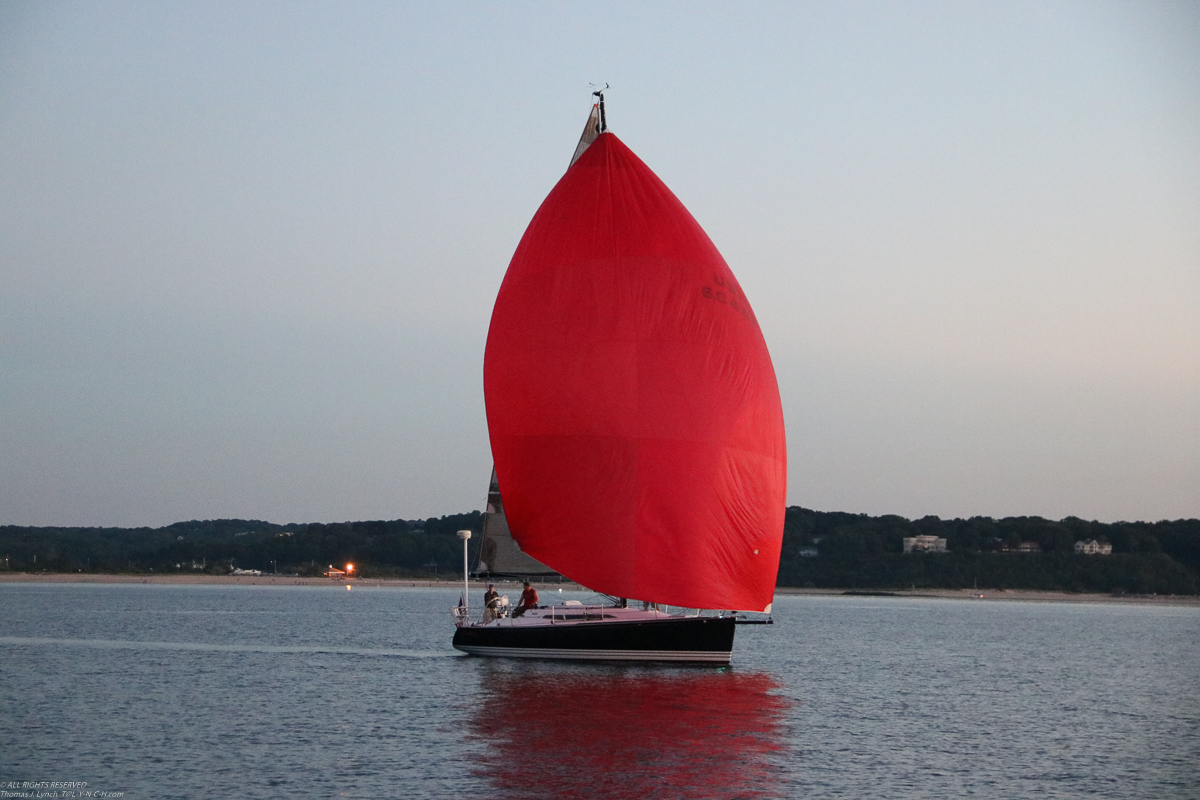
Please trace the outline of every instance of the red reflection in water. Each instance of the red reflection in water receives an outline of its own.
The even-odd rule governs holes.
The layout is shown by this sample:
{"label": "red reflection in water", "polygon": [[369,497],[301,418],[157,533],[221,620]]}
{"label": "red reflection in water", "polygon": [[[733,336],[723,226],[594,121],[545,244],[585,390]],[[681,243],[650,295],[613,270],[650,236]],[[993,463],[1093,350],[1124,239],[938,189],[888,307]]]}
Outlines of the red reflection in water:
{"label": "red reflection in water", "polygon": [[778,686],[766,675],[717,671],[688,672],[569,667],[491,662],[485,666],[484,693],[471,718],[472,737],[484,746],[474,772],[490,782],[497,798],[678,798],[767,798],[783,796],[771,754],[784,750],[780,721],[791,702],[772,693]]}

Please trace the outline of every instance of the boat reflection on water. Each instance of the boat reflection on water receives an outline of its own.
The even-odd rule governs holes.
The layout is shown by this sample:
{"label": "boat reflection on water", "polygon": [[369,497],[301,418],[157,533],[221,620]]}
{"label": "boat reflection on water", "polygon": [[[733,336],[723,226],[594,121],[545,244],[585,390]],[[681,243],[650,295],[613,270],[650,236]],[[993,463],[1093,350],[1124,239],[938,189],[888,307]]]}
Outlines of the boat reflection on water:
{"label": "boat reflection on water", "polygon": [[774,693],[778,686],[768,675],[720,671],[657,670],[641,668],[552,666],[527,662],[491,662],[479,665],[484,672],[482,696],[470,718],[471,734],[481,753],[473,771],[490,783],[494,797],[617,798],[767,798],[783,796],[778,766],[784,758],[783,716],[792,702]]}

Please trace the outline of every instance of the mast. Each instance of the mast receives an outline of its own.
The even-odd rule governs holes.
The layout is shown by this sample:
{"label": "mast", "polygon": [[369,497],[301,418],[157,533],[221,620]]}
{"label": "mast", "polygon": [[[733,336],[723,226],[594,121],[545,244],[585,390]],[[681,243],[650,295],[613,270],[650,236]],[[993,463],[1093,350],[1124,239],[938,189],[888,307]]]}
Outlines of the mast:
{"label": "mast", "polygon": [[609,84],[606,83],[604,89],[593,92],[593,96],[598,97],[599,116],[600,120],[599,125],[599,133],[604,133],[607,129],[605,115],[604,91],[609,88]]}

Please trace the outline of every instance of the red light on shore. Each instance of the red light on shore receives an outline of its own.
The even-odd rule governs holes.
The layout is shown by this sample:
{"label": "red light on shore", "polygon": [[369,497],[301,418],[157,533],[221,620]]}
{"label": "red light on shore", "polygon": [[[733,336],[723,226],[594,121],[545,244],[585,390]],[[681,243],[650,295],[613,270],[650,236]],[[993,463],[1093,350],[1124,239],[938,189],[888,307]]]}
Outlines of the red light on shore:
{"label": "red light on shore", "polygon": [[354,566],[351,562],[346,565],[346,570],[344,570],[348,573],[353,572],[354,568]]}

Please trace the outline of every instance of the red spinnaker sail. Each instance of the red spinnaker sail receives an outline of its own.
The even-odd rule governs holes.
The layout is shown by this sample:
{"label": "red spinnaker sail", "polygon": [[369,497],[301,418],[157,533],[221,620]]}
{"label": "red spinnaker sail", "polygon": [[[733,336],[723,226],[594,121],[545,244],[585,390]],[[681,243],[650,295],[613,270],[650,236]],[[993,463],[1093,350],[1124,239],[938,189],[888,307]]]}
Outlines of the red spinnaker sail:
{"label": "red spinnaker sail", "polygon": [[770,357],[752,310],[727,264],[697,222],[658,177],[613,134],[602,133],[555,186],[532,219],[508,268],[493,311],[485,355],[484,388],[492,452],[512,534],[526,553],[589,588],[609,595],[688,607],[763,611],[772,602],[781,546],[785,504],[786,456],[781,403]]}

